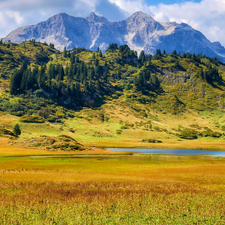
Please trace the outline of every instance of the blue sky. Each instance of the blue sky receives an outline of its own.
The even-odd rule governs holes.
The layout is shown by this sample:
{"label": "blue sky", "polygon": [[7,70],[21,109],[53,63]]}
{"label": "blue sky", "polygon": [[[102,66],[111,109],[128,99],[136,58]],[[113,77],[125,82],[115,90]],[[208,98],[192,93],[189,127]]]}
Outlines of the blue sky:
{"label": "blue sky", "polygon": [[225,0],[193,0],[189,1],[185,0],[180,1],[176,0],[163,0],[159,1],[153,0],[63,0],[0,0],[0,37],[4,37],[11,31],[19,27],[34,24],[46,20],[55,14],[64,12],[72,16],[87,17],[92,11],[99,15],[104,16],[110,21],[116,21],[125,19],[137,11],[141,11],[152,16],[156,20],[160,22],[170,22],[174,21],[178,23],[186,23],[200,31],[211,41],[220,41],[223,46],[225,46],[225,28],[224,24],[225,18]]}
{"label": "blue sky", "polygon": [[[153,0],[146,0],[146,2],[148,5],[152,5],[165,4],[170,5],[168,4],[172,4],[184,2],[186,1],[172,0],[165,0],[161,1]],[[200,2],[200,0],[192,0],[192,2]]]}

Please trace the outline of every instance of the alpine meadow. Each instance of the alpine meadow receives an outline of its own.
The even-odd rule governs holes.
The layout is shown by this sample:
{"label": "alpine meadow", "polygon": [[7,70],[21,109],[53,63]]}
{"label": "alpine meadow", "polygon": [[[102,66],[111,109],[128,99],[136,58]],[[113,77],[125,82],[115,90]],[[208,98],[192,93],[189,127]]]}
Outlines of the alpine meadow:
{"label": "alpine meadow", "polygon": [[[100,45],[104,38],[99,35],[99,42],[85,48],[81,46],[70,48],[66,36],[62,41],[67,47],[55,46],[55,42],[59,43],[61,36],[54,39],[54,44],[33,39],[14,41],[8,39],[22,37],[16,30],[0,42],[0,224],[168,224],[224,224],[225,178],[225,158],[202,155],[179,155],[138,153],[106,150],[110,148],[172,149],[225,151],[225,66],[222,46],[208,43],[201,48],[207,52],[197,53],[174,49],[170,52],[160,47],[167,46],[167,41],[152,52],[147,44],[141,49],[136,48],[141,41],[141,34],[133,47],[129,42]],[[143,18],[153,26],[149,28],[156,27],[159,34],[165,28],[193,30],[185,25],[170,23],[159,25],[149,17],[139,12],[128,18],[128,25],[135,16]],[[90,18],[108,23],[101,17],[92,14],[86,20],[93,24]],[[125,22],[110,23],[111,29],[120,28]],[[24,32],[32,28],[27,27],[18,29]],[[215,48],[222,54],[215,53]]]}

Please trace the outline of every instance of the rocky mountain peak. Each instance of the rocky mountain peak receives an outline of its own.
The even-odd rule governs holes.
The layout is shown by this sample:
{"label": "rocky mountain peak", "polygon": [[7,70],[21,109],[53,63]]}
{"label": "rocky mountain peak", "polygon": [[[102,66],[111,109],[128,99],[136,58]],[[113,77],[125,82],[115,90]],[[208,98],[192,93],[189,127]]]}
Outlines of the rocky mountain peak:
{"label": "rocky mountain peak", "polygon": [[49,43],[53,43],[55,47],[62,50],[65,46],[69,49],[76,47],[84,47],[87,49],[96,50],[98,46],[104,51],[110,43],[116,43],[119,45],[127,44],[132,50],[139,52],[143,50],[147,53],[155,54],[157,48],[168,52],[172,52],[175,50],[182,53],[187,52],[196,54],[201,53],[211,57],[218,57],[225,63],[225,48],[217,43],[211,43],[202,33],[183,23],[179,24],[175,22],[160,23],[152,18],[151,16],[139,11],[132,15],[126,20],[115,22],[110,22],[104,17],[97,15],[93,12],[86,18],[76,17],[61,13],[54,16],[45,21],[39,23],[35,25],[18,28],[6,36],[3,40],[20,43],[26,40],[36,39],[37,41]]}
{"label": "rocky mountain peak", "polygon": [[69,15],[65,13],[61,13],[57,14],[49,18],[47,21],[57,21],[62,20],[60,21],[67,19],[65,18],[69,17]]}
{"label": "rocky mountain peak", "polygon": [[98,16],[93,12],[91,12],[89,16],[88,15],[87,20],[91,21],[89,20],[95,20]]}
{"label": "rocky mountain peak", "polygon": [[[146,14],[141,11],[138,11],[129,17],[126,21],[128,30],[133,33],[133,32],[138,33],[136,32],[141,33],[139,36],[146,37],[152,36],[150,35],[156,31],[164,30],[164,28],[160,23],[155,20],[149,15]],[[138,37],[138,39],[143,39],[140,37]]]}
{"label": "rocky mountain peak", "polygon": [[146,14],[141,11],[137,11],[139,12],[136,12],[130,16],[127,20],[137,20],[142,21],[146,21],[150,22],[148,21],[156,22],[150,15]]}
{"label": "rocky mountain peak", "polygon": [[99,16],[97,15],[93,12],[86,18],[88,22],[92,22],[103,23],[108,23],[109,21],[104,17]]}

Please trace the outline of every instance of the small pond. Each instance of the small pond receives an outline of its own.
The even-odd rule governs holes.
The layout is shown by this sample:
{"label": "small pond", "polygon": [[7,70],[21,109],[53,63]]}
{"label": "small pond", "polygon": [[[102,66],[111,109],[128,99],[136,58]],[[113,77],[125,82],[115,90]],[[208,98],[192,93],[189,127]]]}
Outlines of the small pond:
{"label": "small pond", "polygon": [[179,149],[153,149],[135,148],[107,148],[107,150],[113,151],[124,152],[143,153],[150,154],[154,154],[173,155],[201,155],[208,156],[221,157],[225,157],[225,151],[219,151],[201,150],[197,150]]}

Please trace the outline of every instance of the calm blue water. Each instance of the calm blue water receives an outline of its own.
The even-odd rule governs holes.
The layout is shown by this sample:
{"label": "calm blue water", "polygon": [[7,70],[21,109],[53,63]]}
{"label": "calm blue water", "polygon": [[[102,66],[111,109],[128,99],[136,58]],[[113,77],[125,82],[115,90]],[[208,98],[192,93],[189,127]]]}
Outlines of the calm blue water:
{"label": "calm blue water", "polygon": [[208,156],[221,157],[225,157],[225,151],[218,151],[200,150],[196,150],[178,149],[145,149],[139,148],[141,149],[133,148],[107,148],[107,150],[113,151],[126,152],[143,153],[161,154],[172,155],[201,155]]}

